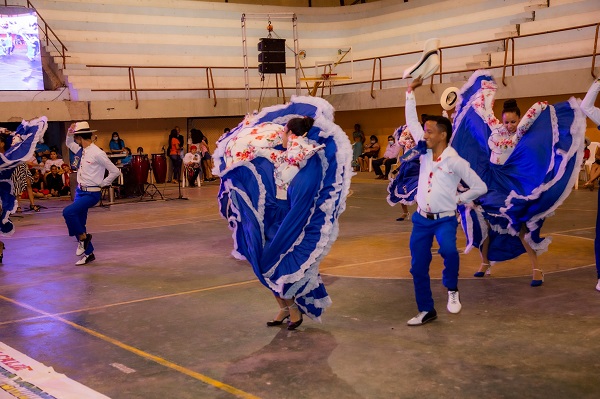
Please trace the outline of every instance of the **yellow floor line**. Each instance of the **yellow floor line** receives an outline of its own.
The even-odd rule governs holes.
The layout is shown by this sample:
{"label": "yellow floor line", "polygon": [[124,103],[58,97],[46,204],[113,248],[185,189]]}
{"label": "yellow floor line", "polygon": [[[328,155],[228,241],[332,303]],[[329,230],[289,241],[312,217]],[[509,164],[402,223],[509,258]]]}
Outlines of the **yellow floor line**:
{"label": "yellow floor line", "polygon": [[61,322],[90,335],[128,351],[136,355],[147,359],[191,377],[219,389],[243,399],[261,399],[258,397],[229,385],[221,382],[202,374],[191,370],[172,362],[157,356],[151,354],[95,331],[65,319],[43,311],[31,306],[0,295],[0,299],[7,301],[16,305],[41,314],[54,320]]}

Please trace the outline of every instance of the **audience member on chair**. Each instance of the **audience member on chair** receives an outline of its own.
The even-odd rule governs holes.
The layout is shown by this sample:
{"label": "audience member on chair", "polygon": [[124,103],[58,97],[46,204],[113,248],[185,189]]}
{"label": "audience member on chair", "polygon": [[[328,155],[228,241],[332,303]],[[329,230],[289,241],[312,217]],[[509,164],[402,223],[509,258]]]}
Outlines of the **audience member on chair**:
{"label": "audience member on chair", "polygon": [[380,148],[377,137],[374,135],[370,135],[370,143],[365,146],[364,151],[358,158],[358,160],[360,167],[360,171],[369,171],[369,158],[375,158],[378,156]]}
{"label": "audience member on chair", "polygon": [[584,184],[584,187],[593,190],[595,185],[595,181],[600,177],[600,146],[598,146],[597,148],[596,146],[595,156],[595,160],[593,164],[591,165],[590,174],[589,180]]}
{"label": "audience member on chair", "polygon": [[[372,161],[372,166],[374,170],[376,175],[376,179],[386,179],[390,172],[393,165],[396,164],[399,153],[401,148],[399,144],[395,140],[393,136],[388,136],[388,143],[385,152],[382,158],[376,159]],[[385,174],[382,173],[381,168],[383,164],[385,167]]]}
{"label": "audience member on chair", "polygon": [[186,169],[186,174],[190,187],[196,187],[196,181],[201,171],[201,155],[197,152],[197,148],[194,144],[190,148],[190,151],[192,152],[186,153],[183,159],[183,163]]}

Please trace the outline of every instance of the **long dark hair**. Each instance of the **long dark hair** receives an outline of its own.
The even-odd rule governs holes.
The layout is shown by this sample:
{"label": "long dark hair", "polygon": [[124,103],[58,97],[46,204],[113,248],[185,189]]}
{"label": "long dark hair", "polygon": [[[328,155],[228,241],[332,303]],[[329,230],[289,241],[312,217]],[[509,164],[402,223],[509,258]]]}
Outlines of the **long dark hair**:
{"label": "long dark hair", "polygon": [[306,117],[290,119],[287,124],[287,128],[294,134],[297,136],[301,136],[308,132],[312,127],[314,123],[314,119],[311,117],[306,116]]}
{"label": "long dark hair", "polygon": [[515,113],[520,119],[521,115],[521,112],[517,105],[517,101],[514,99],[509,99],[504,102],[503,106],[502,115],[506,113]]}

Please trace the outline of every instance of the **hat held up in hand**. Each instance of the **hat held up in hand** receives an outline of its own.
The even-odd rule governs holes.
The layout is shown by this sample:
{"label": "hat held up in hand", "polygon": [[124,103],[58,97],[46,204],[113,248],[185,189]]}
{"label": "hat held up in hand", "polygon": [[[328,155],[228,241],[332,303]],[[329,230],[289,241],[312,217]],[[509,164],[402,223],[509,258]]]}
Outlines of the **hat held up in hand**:
{"label": "hat held up in hand", "polygon": [[440,65],[439,58],[439,49],[440,39],[436,38],[432,38],[425,42],[423,52],[418,62],[404,71],[403,78],[409,78],[407,77],[417,78],[419,77],[424,80],[434,74],[438,70]]}

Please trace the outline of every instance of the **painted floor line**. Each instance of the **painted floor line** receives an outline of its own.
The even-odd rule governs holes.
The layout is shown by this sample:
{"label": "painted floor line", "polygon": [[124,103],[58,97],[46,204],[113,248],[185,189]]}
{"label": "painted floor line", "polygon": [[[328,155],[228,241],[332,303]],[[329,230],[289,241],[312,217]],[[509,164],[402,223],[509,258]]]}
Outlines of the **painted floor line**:
{"label": "painted floor line", "polygon": [[127,301],[120,302],[98,306],[79,309],[55,313],[49,313],[43,312],[43,315],[8,321],[0,322],[0,325],[13,324],[19,322],[34,320],[50,316],[52,317],[57,316],[61,316],[95,310],[107,309],[112,307],[144,302],[154,300],[192,294],[226,288],[234,287],[258,282],[258,280],[249,280],[245,281],[198,289],[150,297],[143,298]]}
{"label": "painted floor line", "polygon": [[261,399],[256,396],[214,379],[205,375],[186,368],[163,358],[146,352],[96,331],[82,326],[61,317],[55,316],[31,306],[0,295],[0,299],[35,312],[70,326],[78,330],[100,339],[143,358],[147,359],[200,381],[206,384],[229,393],[243,399]]}

